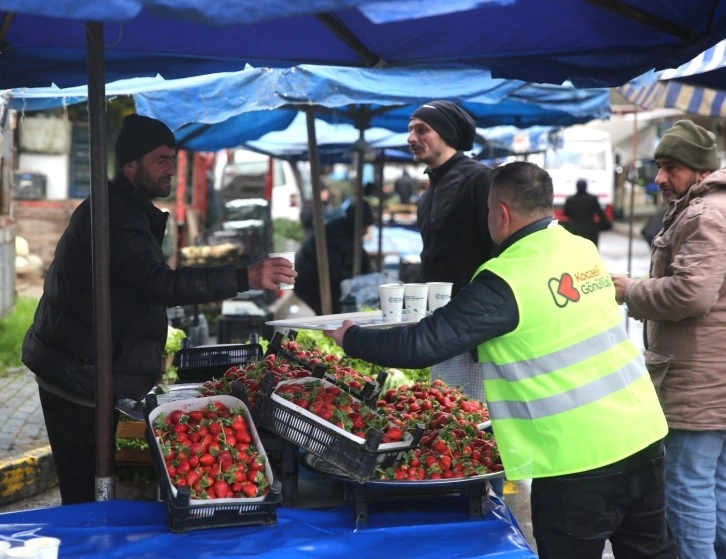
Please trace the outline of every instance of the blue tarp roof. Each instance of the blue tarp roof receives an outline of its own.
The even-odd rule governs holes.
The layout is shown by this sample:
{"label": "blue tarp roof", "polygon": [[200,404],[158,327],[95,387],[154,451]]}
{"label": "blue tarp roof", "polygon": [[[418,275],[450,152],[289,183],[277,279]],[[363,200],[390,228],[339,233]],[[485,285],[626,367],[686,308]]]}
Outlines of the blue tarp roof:
{"label": "blue tarp roof", "polygon": [[605,89],[577,89],[571,86],[530,84],[516,80],[494,79],[485,71],[463,68],[426,69],[422,68],[388,69],[377,70],[334,67],[314,67],[304,65],[289,69],[251,69],[236,73],[218,75],[216,79],[182,80],[165,89],[135,94],[137,112],[165,121],[173,128],[181,144],[195,150],[216,150],[241,144],[246,124],[254,120],[253,114],[263,115],[269,110],[314,108],[318,117],[332,123],[350,123],[362,128],[377,127],[396,132],[406,132],[411,113],[417,106],[431,99],[444,98],[459,102],[475,119],[479,128],[505,124],[526,127],[538,124],[563,126],[609,116],[609,91]]}
{"label": "blue tarp roof", "polygon": [[[304,113],[299,113],[285,130],[271,131],[258,139],[244,143],[245,147],[263,153],[291,160],[307,160],[309,156],[308,151],[308,133],[306,119]],[[351,125],[346,123],[332,124],[317,118],[315,122],[316,132],[316,144],[318,148],[320,162],[325,163],[351,161],[351,147],[360,138],[360,131]],[[365,131],[365,139],[372,147],[378,142],[382,148],[387,139],[397,135],[388,130],[377,128],[372,128]],[[402,145],[396,142],[396,148]]]}
{"label": "blue tarp roof", "polygon": [[152,0],[3,0],[4,46],[0,55],[0,87],[78,85],[86,82],[86,43],[85,20],[105,21],[106,80],[161,74],[167,79],[223,71],[238,71],[246,62],[257,67],[285,67],[301,63],[361,67],[385,67],[461,65],[490,69],[495,77],[522,79],[528,82],[561,84],[569,79],[578,86],[618,86],[654,67],[658,69],[679,66],[726,36],[726,0],[626,0],[609,3],[578,0],[513,0],[501,3],[478,0],[451,0],[439,3],[421,0],[394,0],[373,2],[362,0],[275,0],[178,1]]}
{"label": "blue tarp roof", "polygon": [[[239,72],[199,76],[167,81],[160,77],[127,79],[106,85],[106,96],[134,95],[138,112],[164,121],[175,131],[180,144],[189,149],[211,151],[236,146],[258,138],[267,132],[282,129],[290,124],[299,109],[314,107],[319,118],[334,124],[353,124],[364,128],[377,127],[396,132],[406,131],[411,112],[422,103],[435,98],[444,98],[459,102],[474,116],[480,128],[504,124],[526,127],[537,124],[563,126],[609,116],[609,91],[605,89],[577,89],[571,86],[530,84],[517,80],[494,79],[485,71],[468,68],[444,68],[366,69],[331,67],[316,67],[304,65],[287,69],[248,68]],[[85,101],[87,94],[85,85],[69,88],[19,88],[5,92],[4,97],[12,109],[32,111]]]}

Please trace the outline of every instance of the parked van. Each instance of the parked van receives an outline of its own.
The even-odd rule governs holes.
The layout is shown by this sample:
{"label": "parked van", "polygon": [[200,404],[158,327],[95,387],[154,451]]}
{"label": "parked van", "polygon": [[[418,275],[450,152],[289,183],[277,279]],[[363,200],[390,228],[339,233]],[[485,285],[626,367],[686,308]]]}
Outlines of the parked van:
{"label": "parked van", "polygon": [[[300,212],[304,198],[311,196],[310,178],[307,166],[247,150],[233,150],[235,151],[222,153],[223,163],[215,184],[222,205],[232,200],[261,198],[270,202],[272,219],[285,218],[296,221],[300,219]],[[228,157],[231,152],[232,161],[227,161]]]}

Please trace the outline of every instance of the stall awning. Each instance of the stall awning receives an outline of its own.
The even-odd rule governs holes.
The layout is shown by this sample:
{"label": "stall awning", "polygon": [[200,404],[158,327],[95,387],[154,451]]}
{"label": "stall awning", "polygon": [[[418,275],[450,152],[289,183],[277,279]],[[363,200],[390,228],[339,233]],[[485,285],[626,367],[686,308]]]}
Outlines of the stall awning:
{"label": "stall awning", "polygon": [[715,118],[726,118],[726,90],[719,90],[689,85],[673,81],[659,81],[644,87],[637,87],[629,84],[619,88],[619,92],[627,99],[641,108],[648,110],[659,108],[673,108],[691,114]]}

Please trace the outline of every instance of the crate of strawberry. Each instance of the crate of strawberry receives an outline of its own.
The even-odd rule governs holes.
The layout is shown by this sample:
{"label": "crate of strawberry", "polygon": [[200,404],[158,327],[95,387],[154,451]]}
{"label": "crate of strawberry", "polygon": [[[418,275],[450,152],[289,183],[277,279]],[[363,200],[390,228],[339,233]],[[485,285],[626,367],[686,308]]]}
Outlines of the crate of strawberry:
{"label": "crate of strawberry", "polygon": [[274,354],[270,354],[265,357],[241,364],[231,366],[220,376],[204,382],[199,387],[199,396],[229,395],[233,394],[232,388],[235,382],[239,382],[244,386],[245,394],[250,411],[254,414],[256,398],[262,382],[267,374],[272,374],[275,384],[285,380],[290,380],[312,376],[311,371]]}
{"label": "crate of strawberry", "polygon": [[494,437],[474,424],[461,422],[453,416],[440,411],[421,438],[419,447],[403,454],[397,463],[385,469],[379,469],[376,479],[382,480],[411,481],[436,480],[460,480],[468,478],[496,477],[503,475],[504,471]]}
{"label": "crate of strawberry", "polygon": [[146,436],[151,452],[155,472],[167,513],[168,524],[172,532],[184,532],[197,529],[249,525],[272,525],[276,523],[276,511],[280,501],[280,483],[275,479],[249,411],[242,401],[232,396],[219,396],[173,401],[157,406],[155,395],[149,395],[146,402]]}
{"label": "crate of strawberry", "polygon": [[386,417],[326,379],[308,378],[280,382],[275,385],[272,378],[267,377],[259,394],[257,416],[259,421],[264,427],[340,469],[354,480],[365,481],[375,476],[377,469],[388,467],[397,461],[406,450],[416,447],[423,432],[423,427],[419,426],[411,429],[403,429],[389,422]]}
{"label": "crate of strawberry", "polygon": [[463,423],[478,425],[482,428],[486,428],[490,423],[488,411],[485,405],[479,401],[468,398],[459,388],[451,386],[438,378],[429,383],[420,382],[409,385],[402,385],[395,389],[390,389],[381,395],[377,403],[379,410],[386,414],[391,420],[403,426],[412,422],[428,424],[437,416],[444,414],[451,416]]}
{"label": "crate of strawberry", "polygon": [[281,359],[312,371],[318,368],[324,368],[324,373],[328,380],[342,387],[356,398],[371,404],[375,403],[379,397],[388,373],[382,370],[377,374],[375,379],[358,371],[336,355],[324,353],[321,349],[309,345],[305,346],[296,341],[297,332],[290,330],[285,337],[282,333],[277,332],[267,347],[266,355],[275,355]]}

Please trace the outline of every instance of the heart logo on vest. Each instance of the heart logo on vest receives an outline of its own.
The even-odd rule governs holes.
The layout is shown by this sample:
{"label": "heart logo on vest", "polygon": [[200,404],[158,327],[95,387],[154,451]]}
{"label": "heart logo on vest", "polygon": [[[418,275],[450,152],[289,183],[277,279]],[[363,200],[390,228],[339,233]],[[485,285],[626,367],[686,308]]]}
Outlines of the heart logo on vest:
{"label": "heart logo on vest", "polygon": [[559,279],[555,278],[551,278],[548,283],[548,286],[553,297],[555,303],[558,307],[563,308],[570,302],[577,302],[580,298],[580,293],[574,286],[574,281],[572,277],[569,273],[563,273]]}

